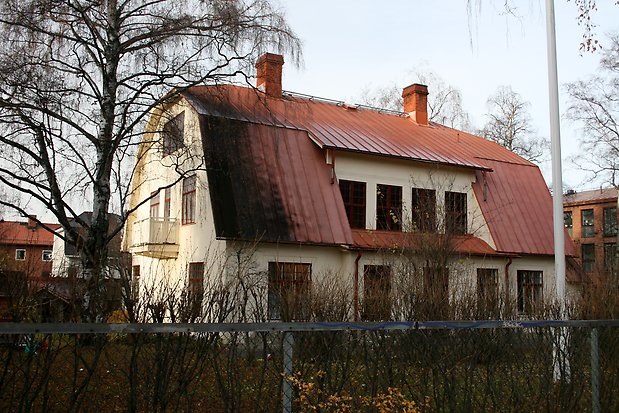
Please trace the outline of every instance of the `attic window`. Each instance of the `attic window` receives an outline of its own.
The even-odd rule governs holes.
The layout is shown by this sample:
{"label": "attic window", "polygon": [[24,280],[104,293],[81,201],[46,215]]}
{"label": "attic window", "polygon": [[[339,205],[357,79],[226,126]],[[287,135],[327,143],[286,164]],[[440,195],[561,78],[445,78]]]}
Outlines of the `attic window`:
{"label": "attic window", "polygon": [[177,115],[165,123],[162,132],[162,148],[164,156],[174,153],[184,145],[184,112],[182,112]]}

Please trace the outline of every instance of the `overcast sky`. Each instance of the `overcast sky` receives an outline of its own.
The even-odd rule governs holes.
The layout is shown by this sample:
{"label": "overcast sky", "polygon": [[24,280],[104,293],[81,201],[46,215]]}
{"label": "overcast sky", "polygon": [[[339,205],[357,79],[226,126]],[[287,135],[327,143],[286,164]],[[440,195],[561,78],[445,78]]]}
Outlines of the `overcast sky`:
{"label": "overcast sky", "polygon": [[[481,127],[485,121],[486,100],[501,85],[509,85],[531,103],[530,111],[538,133],[549,138],[549,122],[545,14],[545,2],[541,0],[513,0],[520,8],[516,10],[517,17],[503,13],[503,0],[485,1],[468,16],[466,0],[415,1],[323,0],[279,0],[290,25],[303,42],[304,65],[298,68],[291,64],[284,65],[283,89],[358,104],[364,89],[395,84],[404,87],[414,82],[416,70],[431,70],[462,92],[464,107],[471,115],[474,126]],[[579,45],[583,31],[577,24],[577,10],[573,1],[555,0],[559,80],[561,84],[585,78],[596,70],[600,54],[580,53]],[[592,182],[570,164],[568,158],[578,153],[577,126],[562,118],[562,136],[564,183],[578,190],[596,188],[601,182]],[[606,34],[619,32],[619,9],[614,0],[598,0],[598,11],[594,16],[602,45]],[[551,181],[550,162],[541,166],[547,181]],[[567,96],[561,88],[561,112],[567,108]]]}

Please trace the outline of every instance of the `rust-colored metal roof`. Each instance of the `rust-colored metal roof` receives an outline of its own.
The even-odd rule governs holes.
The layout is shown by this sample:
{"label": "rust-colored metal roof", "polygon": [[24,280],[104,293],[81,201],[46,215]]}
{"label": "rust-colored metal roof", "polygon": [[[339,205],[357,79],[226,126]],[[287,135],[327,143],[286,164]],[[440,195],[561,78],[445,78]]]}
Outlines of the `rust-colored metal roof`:
{"label": "rust-colored metal roof", "polygon": [[617,200],[618,192],[616,188],[599,188],[601,189],[591,190],[565,194],[564,199],[564,206],[571,206],[581,204],[588,204],[608,202]]}
{"label": "rust-colored metal roof", "polygon": [[227,239],[258,240],[268,242],[289,242],[319,244],[351,244],[352,238],[338,184],[332,183],[330,166],[325,164],[322,152],[308,137],[306,132],[227,119],[202,116],[200,124],[207,167],[207,173],[217,237]]}
{"label": "rust-colored metal roof", "polygon": [[408,233],[404,232],[375,230],[353,229],[352,232],[354,248],[372,250],[417,249],[422,245],[430,242],[437,241],[441,243],[444,241],[449,241],[448,249],[459,254],[489,256],[504,256],[505,254],[496,251],[482,239],[471,235],[454,235],[447,237],[443,234]]}
{"label": "rust-colored metal roof", "polygon": [[[477,171],[477,181],[472,186],[496,246],[497,251],[509,253],[554,255],[554,243],[552,199],[539,169],[534,166],[495,161],[486,161],[494,172]],[[566,254],[571,256],[575,255],[574,245],[567,233],[565,239],[565,248]]]}
{"label": "rust-colored metal roof", "polygon": [[273,99],[251,88],[229,85],[195,86],[183,94],[199,113],[264,124],[282,126],[287,128],[305,130],[319,146],[341,150],[396,157],[484,170],[489,169],[485,162],[486,158],[529,165],[529,162],[506,150],[494,142],[460,131],[434,123],[427,126],[418,125],[406,116],[361,107],[357,108],[316,99],[285,94],[281,99]]}
{"label": "rust-colored metal roof", "polygon": [[[24,246],[28,245],[33,246],[47,246],[51,247],[53,243],[54,234],[39,225],[29,227],[26,222],[10,221],[0,221],[0,244],[9,245],[19,245]],[[57,230],[60,226],[57,224],[44,224],[52,230]]]}

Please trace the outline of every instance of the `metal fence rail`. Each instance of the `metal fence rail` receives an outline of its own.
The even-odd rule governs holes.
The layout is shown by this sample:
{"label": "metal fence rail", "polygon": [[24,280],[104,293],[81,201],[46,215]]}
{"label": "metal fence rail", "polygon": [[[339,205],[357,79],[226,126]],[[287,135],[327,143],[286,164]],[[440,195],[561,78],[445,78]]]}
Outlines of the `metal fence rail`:
{"label": "metal fence rail", "polygon": [[480,321],[452,321],[296,323],[198,323],[178,324],[0,323],[0,411],[84,411],[93,410],[142,411],[285,412],[324,411],[375,411],[376,406],[416,403],[418,411],[619,411],[619,320],[484,320]]}

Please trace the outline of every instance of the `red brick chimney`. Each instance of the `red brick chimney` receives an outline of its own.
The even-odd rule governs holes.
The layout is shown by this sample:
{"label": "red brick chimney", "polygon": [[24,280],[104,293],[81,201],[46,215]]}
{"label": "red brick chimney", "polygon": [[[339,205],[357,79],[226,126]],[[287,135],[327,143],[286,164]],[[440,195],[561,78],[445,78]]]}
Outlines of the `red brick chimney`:
{"label": "red brick chimney", "polygon": [[418,84],[413,84],[403,89],[402,96],[404,99],[404,112],[408,113],[411,119],[420,125],[428,126],[428,120],[427,101],[428,89],[426,85]]}
{"label": "red brick chimney", "polygon": [[30,215],[26,218],[28,218],[27,224],[27,228],[32,229],[36,228],[37,224],[36,220],[37,216],[38,215]]}
{"label": "red brick chimney", "polygon": [[281,55],[270,53],[264,53],[258,60],[255,66],[257,70],[257,88],[264,92],[268,95],[274,97],[282,97],[282,67],[284,63],[283,55]]}

